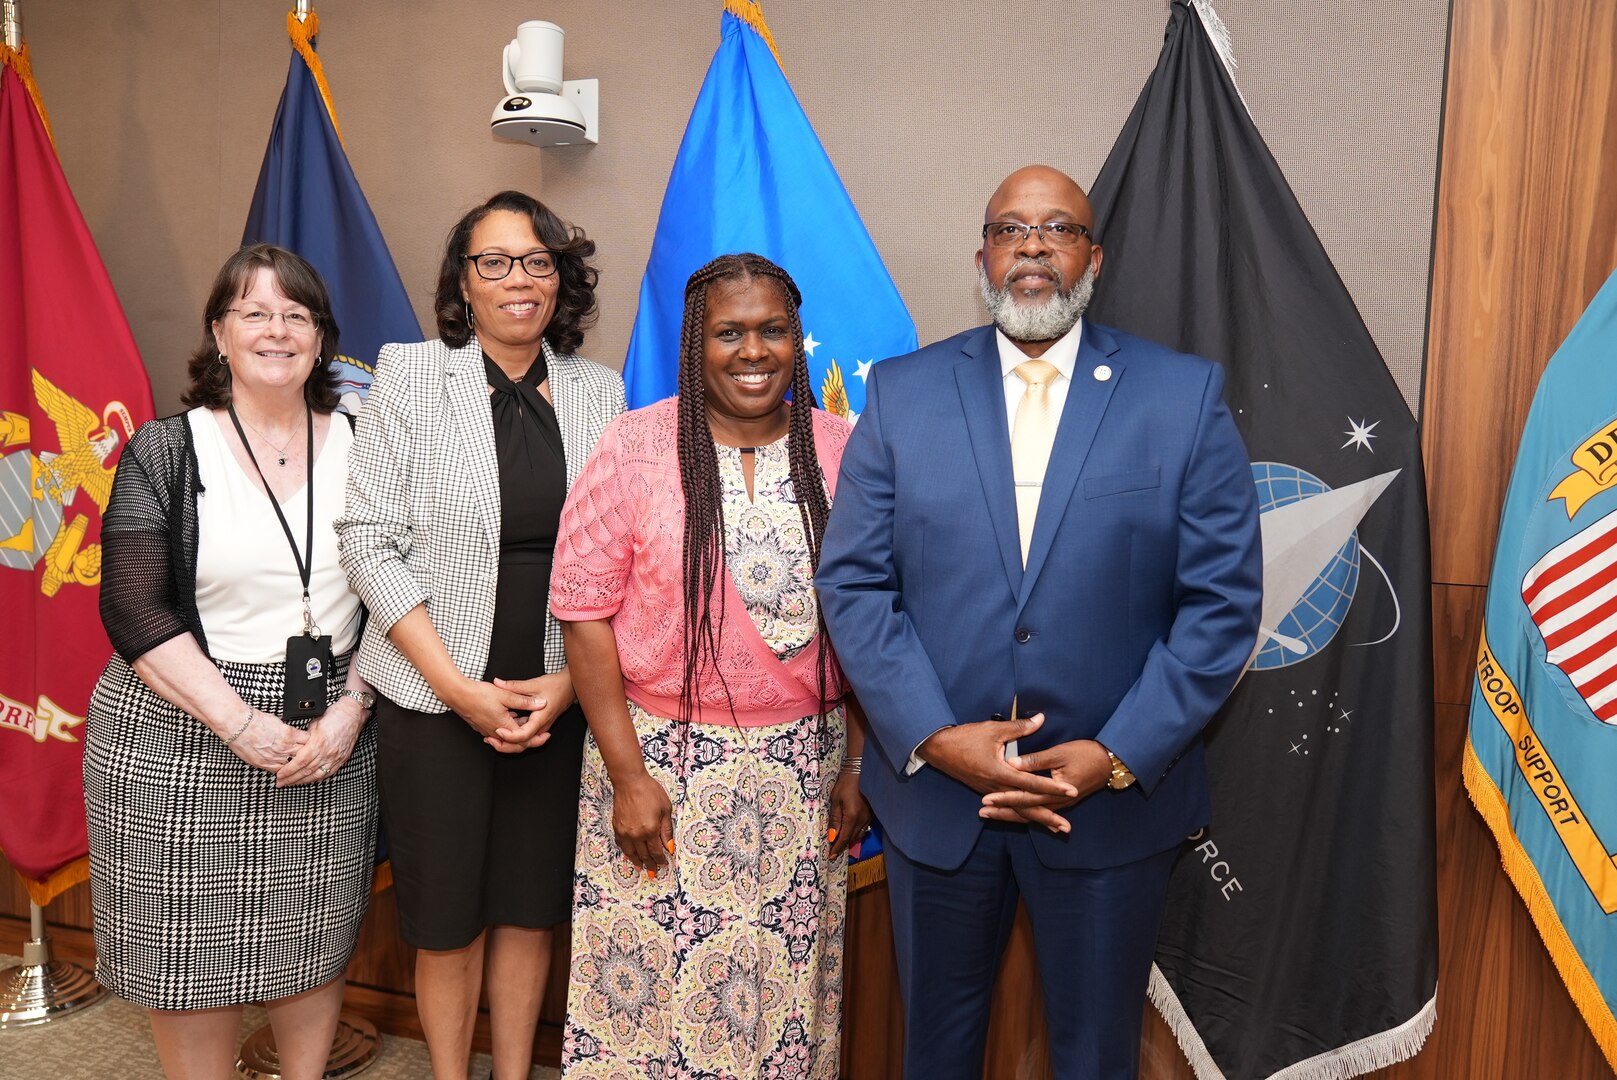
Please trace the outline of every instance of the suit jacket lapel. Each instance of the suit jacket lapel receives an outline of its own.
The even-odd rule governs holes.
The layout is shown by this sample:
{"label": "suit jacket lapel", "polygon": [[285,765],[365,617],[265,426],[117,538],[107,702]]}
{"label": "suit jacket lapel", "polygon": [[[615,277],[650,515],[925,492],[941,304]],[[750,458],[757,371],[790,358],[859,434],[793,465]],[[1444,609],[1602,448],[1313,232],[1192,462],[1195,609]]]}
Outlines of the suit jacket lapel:
{"label": "suit jacket lapel", "polygon": [[[1019,605],[1025,603],[1047,559],[1054,536],[1072,498],[1075,486],[1108,404],[1126,366],[1120,356],[1118,343],[1104,328],[1085,321],[1079,352],[1044,478],[1037,520],[1031,542],[1025,575],[1020,582]],[[1103,380],[1096,372],[1103,365],[1110,369]]]}
{"label": "suit jacket lapel", "polygon": [[999,547],[1011,594],[1019,593],[1023,577],[1003,379],[992,325],[967,339],[954,371],[968,433],[988,506],[990,522]]}
{"label": "suit jacket lapel", "polygon": [[500,539],[499,465],[495,446],[487,379],[483,369],[482,350],[474,336],[465,346],[451,351],[445,363],[445,398],[447,405],[446,426],[459,433],[465,451],[469,493],[476,505],[485,530],[497,553]]}

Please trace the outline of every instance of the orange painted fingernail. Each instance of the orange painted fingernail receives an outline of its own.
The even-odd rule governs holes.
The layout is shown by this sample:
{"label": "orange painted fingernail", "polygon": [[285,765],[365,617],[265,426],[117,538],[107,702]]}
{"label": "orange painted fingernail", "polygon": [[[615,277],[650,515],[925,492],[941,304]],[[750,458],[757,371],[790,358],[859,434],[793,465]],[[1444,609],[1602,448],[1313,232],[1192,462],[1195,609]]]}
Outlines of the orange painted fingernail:
{"label": "orange painted fingernail", "polygon": [[836,840],[838,835],[838,831],[835,827],[828,829],[827,840],[828,843],[834,843]]}
{"label": "orange painted fingernail", "polygon": [[671,839],[665,843],[666,852],[671,855],[675,853],[676,846],[674,841]]}
{"label": "orange painted fingernail", "polygon": [[648,868],[648,878],[654,880],[657,876],[657,871],[653,868]]}

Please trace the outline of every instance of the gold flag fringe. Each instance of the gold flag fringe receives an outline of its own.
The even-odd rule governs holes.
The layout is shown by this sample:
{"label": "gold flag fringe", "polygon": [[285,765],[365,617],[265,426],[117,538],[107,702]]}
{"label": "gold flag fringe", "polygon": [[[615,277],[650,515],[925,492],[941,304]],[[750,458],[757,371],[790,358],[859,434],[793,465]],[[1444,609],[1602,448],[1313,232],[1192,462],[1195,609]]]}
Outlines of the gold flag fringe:
{"label": "gold flag fringe", "polygon": [[854,863],[849,867],[848,889],[851,894],[862,890],[885,880],[885,854],[879,854],[867,859]]}
{"label": "gold flag fringe", "polygon": [[287,30],[293,47],[305,61],[314,77],[340,143],[345,147],[321,62],[311,42],[318,35],[319,25],[318,16],[310,10],[305,21],[300,21],[295,11],[287,14]]}
{"label": "gold flag fringe", "polygon": [[54,151],[56,147],[47,112],[32,74],[28,46],[25,40],[17,50],[0,42],[0,67],[10,66],[15,70],[36,108]]}
{"label": "gold flag fringe", "polygon": [[752,27],[769,47],[778,64],[784,67],[777,46],[763,17],[761,0],[724,0],[723,8]]}
{"label": "gold flag fringe", "polygon": [[77,885],[89,880],[89,865],[88,856],[81,856],[42,879],[34,879],[18,874],[31,900],[42,908],[47,907],[55,898]]}
{"label": "gold flag fringe", "polygon": [[1505,871],[1525,903],[1556,968],[1609,1064],[1617,1071],[1617,1020],[1564,928],[1534,864],[1511,828],[1509,807],[1503,795],[1476,754],[1469,736],[1464,747],[1463,776],[1469,797],[1495,836]]}

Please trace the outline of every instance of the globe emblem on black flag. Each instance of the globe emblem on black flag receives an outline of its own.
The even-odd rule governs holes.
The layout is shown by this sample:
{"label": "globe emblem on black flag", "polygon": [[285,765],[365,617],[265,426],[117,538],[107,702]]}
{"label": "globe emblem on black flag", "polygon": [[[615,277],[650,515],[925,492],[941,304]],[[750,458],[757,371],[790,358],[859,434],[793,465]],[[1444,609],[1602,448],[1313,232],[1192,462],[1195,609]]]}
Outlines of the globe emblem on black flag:
{"label": "globe emblem on black flag", "polygon": [[[1347,537],[1299,600],[1278,623],[1255,657],[1250,667],[1260,670],[1275,669],[1298,663],[1320,652],[1335,637],[1352,603],[1359,582],[1360,550],[1356,530]],[[1252,467],[1261,513],[1329,492],[1331,488],[1315,476],[1290,464],[1257,461]]]}

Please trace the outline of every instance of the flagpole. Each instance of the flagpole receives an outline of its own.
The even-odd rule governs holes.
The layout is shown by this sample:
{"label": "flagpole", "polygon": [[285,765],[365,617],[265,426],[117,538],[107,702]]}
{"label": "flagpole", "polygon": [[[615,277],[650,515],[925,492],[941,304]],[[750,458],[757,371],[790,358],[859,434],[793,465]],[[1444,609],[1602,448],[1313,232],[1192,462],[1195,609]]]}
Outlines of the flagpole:
{"label": "flagpole", "polygon": [[[350,1077],[369,1067],[378,1056],[380,1038],[374,1024],[344,1009],[340,1015],[323,1076],[328,1080]],[[245,1080],[279,1080],[280,1062],[272,1028],[267,1023],[247,1036],[242,1043],[235,1066],[237,1076]],[[296,0],[295,8],[289,15],[288,28],[291,33],[292,21],[306,26],[313,15],[311,0]],[[304,35],[311,38],[318,28],[318,20]],[[325,94],[323,75],[316,75],[324,98]],[[373,893],[383,887],[373,878]],[[310,63],[317,72],[317,60]],[[9,5],[13,0],[2,0]]]}
{"label": "flagpole", "polygon": [[[44,910],[38,903],[30,901],[31,938],[24,944],[22,964],[0,971],[0,1030],[40,1024],[78,1010],[101,999],[107,991],[82,968],[75,964],[51,959],[50,940],[45,930]],[[8,20],[12,3],[6,3]]]}
{"label": "flagpole", "polygon": [[13,50],[20,50],[23,42],[22,26],[20,10],[17,0],[3,0],[3,27],[5,44]]}
{"label": "flagpole", "polygon": [[[30,938],[24,945],[22,964],[0,971],[0,1030],[42,1023],[92,1004],[105,995],[105,989],[78,965],[53,960],[42,907],[30,900]],[[0,21],[3,25],[4,45],[20,53],[24,44],[19,0],[4,0],[0,5]]]}

